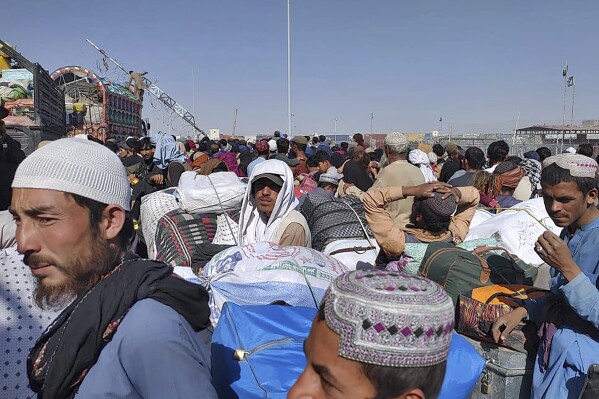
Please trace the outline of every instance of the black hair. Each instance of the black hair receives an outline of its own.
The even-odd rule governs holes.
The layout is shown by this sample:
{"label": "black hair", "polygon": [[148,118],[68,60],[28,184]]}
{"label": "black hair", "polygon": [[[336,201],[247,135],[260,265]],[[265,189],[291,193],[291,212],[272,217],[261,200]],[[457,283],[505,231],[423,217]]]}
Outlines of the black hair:
{"label": "black hair", "polygon": [[547,158],[551,156],[552,154],[550,149],[546,147],[539,147],[536,151],[540,158],[540,162],[542,162]]}
{"label": "black hair", "polygon": [[509,151],[509,146],[504,140],[500,140],[491,143],[488,148],[487,153],[488,159],[489,157],[490,162],[494,164],[505,160]]}
{"label": "black hair", "polygon": [[439,158],[443,157],[445,151],[442,145],[437,143],[433,145],[432,150],[437,156]]}
{"label": "black hair", "polygon": [[213,173],[220,172],[224,172],[228,171],[228,167],[227,166],[224,162],[220,162],[217,166],[215,166],[212,172]]}
{"label": "black hair", "polygon": [[553,163],[544,168],[543,169],[541,175],[541,184],[544,185],[554,186],[563,182],[575,182],[578,188],[582,193],[585,197],[590,191],[598,186],[598,181],[596,178],[572,176],[569,170],[558,166],[557,164]]}
{"label": "black hair", "polygon": [[[450,223],[450,217],[443,219],[434,213],[426,206],[424,200],[416,200],[415,198],[410,217],[410,222],[414,227],[425,230],[434,234],[437,235],[448,231]],[[417,215],[421,216],[421,220],[416,220]]]}
{"label": "black hair", "polygon": [[485,162],[485,156],[483,150],[478,147],[471,147],[466,150],[465,155],[465,159],[468,163],[469,168],[477,170],[481,170]]}
{"label": "black hair", "polygon": [[197,151],[200,152],[206,152],[207,150],[206,142],[205,141],[201,141],[197,143]]}
{"label": "black hair", "polygon": [[331,157],[325,151],[321,150],[313,154],[311,158],[313,162],[315,162],[317,166],[318,164],[318,163],[322,162],[327,161],[331,162]]}
{"label": "black hair", "polygon": [[324,143],[326,140],[326,136],[322,135],[319,136],[319,141]]}
{"label": "black hair", "polygon": [[115,142],[111,141],[107,141],[105,144],[105,146],[113,152],[116,153],[118,153],[118,146]]}
{"label": "black hair", "polygon": [[150,137],[144,137],[139,140],[139,148],[140,150],[148,148],[155,148],[155,146],[156,145],[152,144]]}
{"label": "black hair", "polygon": [[[91,199],[76,194],[68,193],[64,193],[68,196],[72,197],[75,202],[80,206],[87,209],[89,212],[89,219],[92,230],[97,231],[102,220],[104,211],[107,205]],[[118,246],[121,251],[126,251],[135,232],[132,219],[129,212],[127,210],[124,224],[118,235]]]}
{"label": "black hair", "polygon": [[283,154],[287,154],[289,151],[289,142],[287,139],[283,138],[279,138],[276,142],[277,150],[278,153]]}
{"label": "black hair", "polygon": [[349,146],[348,142],[343,141],[343,142],[340,143],[340,147],[344,150],[347,151],[347,150]]}
{"label": "black hair", "polygon": [[360,133],[355,133],[352,138],[353,138],[354,141],[359,142],[363,142],[364,140],[363,135]]}
{"label": "black hair", "polygon": [[[412,389],[421,389],[427,398],[436,398],[440,392],[444,379],[446,371],[446,360],[436,365],[425,367],[396,367],[375,365],[366,363],[362,363],[362,372],[370,382],[376,390],[376,396],[372,399],[393,399],[403,394]],[[317,322],[325,321],[325,316],[324,312],[325,302],[323,301],[320,306],[317,313]]]}
{"label": "black hair", "polygon": [[518,165],[522,162],[522,158],[521,158],[517,156],[510,156],[506,158],[505,161],[513,162],[514,164]]}
{"label": "black hair", "polygon": [[592,145],[587,143],[583,143],[585,144],[580,144],[577,150],[577,152],[578,154],[586,156],[591,157],[593,156],[594,150]]}

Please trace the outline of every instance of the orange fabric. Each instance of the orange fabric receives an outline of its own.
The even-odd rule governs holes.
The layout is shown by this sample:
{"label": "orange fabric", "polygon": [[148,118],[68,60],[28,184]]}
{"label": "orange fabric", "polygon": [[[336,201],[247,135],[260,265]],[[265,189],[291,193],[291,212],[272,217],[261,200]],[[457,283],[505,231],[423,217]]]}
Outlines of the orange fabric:
{"label": "orange fabric", "polygon": [[[492,296],[497,293],[503,293],[512,295],[513,298],[517,300],[528,299],[536,299],[545,296],[547,292],[540,290],[531,292],[527,294],[526,290],[536,289],[535,287],[524,285],[492,285],[474,288],[468,296],[482,303],[485,303]],[[516,302],[509,297],[503,296],[499,296],[491,300],[489,304],[497,305],[506,304],[512,307],[520,306]]]}

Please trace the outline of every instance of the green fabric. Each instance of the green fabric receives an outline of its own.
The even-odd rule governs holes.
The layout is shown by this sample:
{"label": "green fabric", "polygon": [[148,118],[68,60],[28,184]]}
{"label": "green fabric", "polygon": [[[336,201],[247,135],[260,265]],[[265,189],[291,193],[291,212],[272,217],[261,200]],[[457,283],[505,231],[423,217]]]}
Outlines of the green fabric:
{"label": "green fabric", "polygon": [[[415,275],[417,274],[428,246],[428,243],[405,243],[404,255],[410,258],[405,268],[403,271],[409,274]],[[458,244],[457,247],[465,249],[468,251],[473,251],[476,247],[485,245],[488,246],[502,246],[495,238],[482,238],[468,241]]]}
{"label": "green fabric", "polygon": [[443,286],[456,305],[459,293],[469,291],[474,288],[495,284],[522,284],[532,286],[538,269],[525,263],[514,256],[517,267],[513,266],[507,255],[503,256],[490,251],[481,255],[487,262],[491,271],[489,278],[485,282],[481,282],[482,265],[479,258],[470,251],[460,248],[449,243],[429,243],[418,273]]}

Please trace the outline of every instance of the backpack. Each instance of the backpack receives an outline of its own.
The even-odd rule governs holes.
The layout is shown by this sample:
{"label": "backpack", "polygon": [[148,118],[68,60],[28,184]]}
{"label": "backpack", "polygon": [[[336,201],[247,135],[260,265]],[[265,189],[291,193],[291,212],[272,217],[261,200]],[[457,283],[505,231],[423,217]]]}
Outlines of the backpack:
{"label": "backpack", "polygon": [[[526,264],[508,253],[504,248],[481,246],[471,252],[458,247],[450,243],[436,242],[429,244],[421,265],[419,269],[419,274],[441,285],[456,305],[458,294],[479,287],[495,284],[516,284],[532,286],[537,273],[537,269]],[[506,257],[489,252],[493,250],[501,250],[507,253]]]}

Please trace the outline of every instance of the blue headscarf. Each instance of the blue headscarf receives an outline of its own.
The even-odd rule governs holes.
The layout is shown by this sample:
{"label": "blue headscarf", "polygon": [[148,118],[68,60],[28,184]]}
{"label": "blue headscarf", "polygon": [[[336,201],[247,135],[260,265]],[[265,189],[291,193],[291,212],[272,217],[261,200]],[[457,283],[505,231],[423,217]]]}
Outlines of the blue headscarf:
{"label": "blue headscarf", "polygon": [[184,163],[185,161],[185,156],[180,150],[174,138],[170,135],[161,131],[151,137],[156,140],[156,149],[153,160],[159,169],[166,169],[169,163],[173,161]]}

